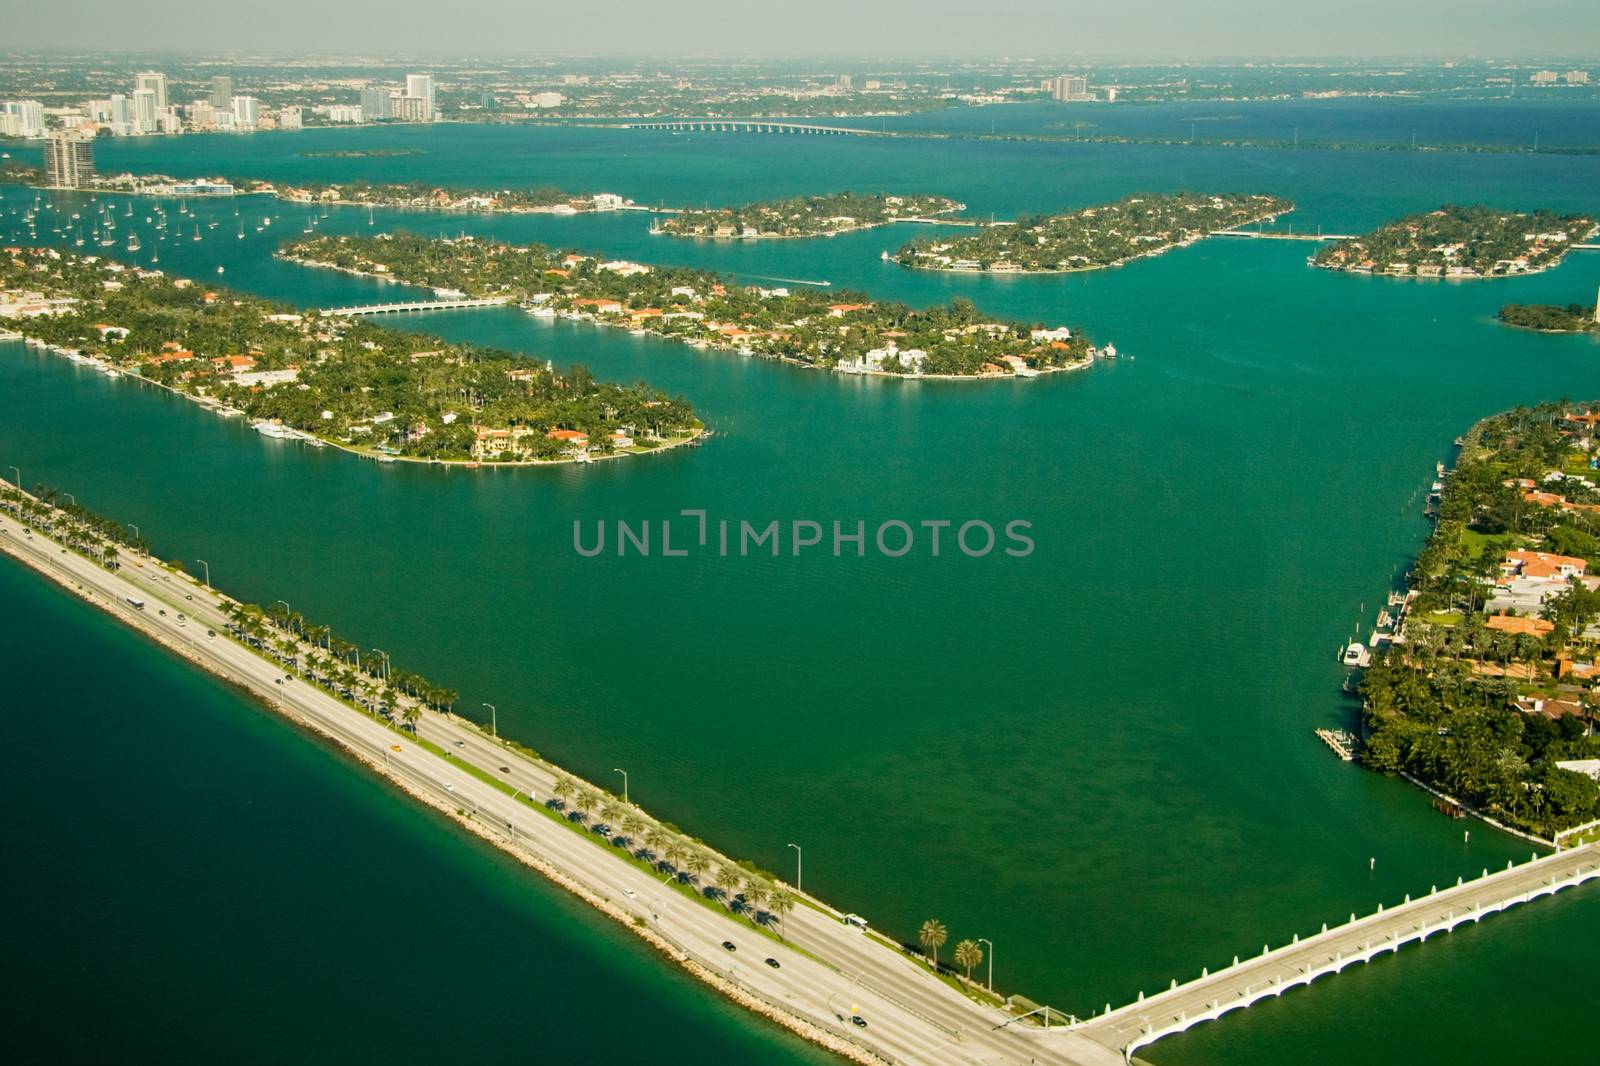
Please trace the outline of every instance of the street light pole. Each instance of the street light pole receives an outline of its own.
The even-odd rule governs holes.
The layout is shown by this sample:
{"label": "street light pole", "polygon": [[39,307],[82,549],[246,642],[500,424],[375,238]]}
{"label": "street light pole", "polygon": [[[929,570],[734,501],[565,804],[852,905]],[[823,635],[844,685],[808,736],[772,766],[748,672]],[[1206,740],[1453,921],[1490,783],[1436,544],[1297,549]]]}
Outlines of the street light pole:
{"label": "street light pole", "polygon": [[206,560],[200,559],[196,559],[197,562],[200,562],[205,569],[205,587],[210,588],[211,584],[209,576],[209,564]]}
{"label": "street light pole", "polygon": [[15,466],[10,466],[9,469],[14,473],[16,486],[20,492],[22,488],[20,473],[20,469]]}
{"label": "street light pole", "polygon": [[994,946],[992,942],[986,938],[978,938],[978,942],[984,944],[988,945],[989,950],[988,955],[988,972],[987,989],[991,992],[993,991],[992,982],[993,972]]}
{"label": "street light pole", "polygon": [[73,507],[77,507],[75,495],[69,492],[63,492],[62,495],[67,498],[70,499]]}
{"label": "street light pole", "polygon": [[497,740],[497,710],[495,705],[486,702],[481,705],[491,710],[491,726],[492,734]]}
{"label": "street light pole", "polygon": [[382,658],[382,679],[387,681],[389,676],[389,664],[388,653],[375,647],[370,650],[379,654]]}
{"label": "street light pole", "polygon": [[130,528],[133,529],[135,540],[141,540],[142,536],[139,531],[139,527],[135,524],[129,523]]}
{"label": "street light pole", "polygon": [[797,844],[790,842],[787,846],[796,850],[796,880],[795,887],[797,891],[803,891],[802,877],[803,873],[803,855],[801,847]]}
{"label": "street light pole", "polygon": [[620,768],[614,768],[613,771],[622,775],[624,783],[624,802],[629,804],[629,787],[627,771]]}

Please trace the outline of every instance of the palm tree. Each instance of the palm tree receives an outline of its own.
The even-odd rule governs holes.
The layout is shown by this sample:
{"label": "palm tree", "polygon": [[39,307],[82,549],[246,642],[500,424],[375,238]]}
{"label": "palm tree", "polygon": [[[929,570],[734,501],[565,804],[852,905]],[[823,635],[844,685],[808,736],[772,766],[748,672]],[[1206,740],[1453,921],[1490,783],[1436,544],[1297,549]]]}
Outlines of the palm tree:
{"label": "palm tree", "polygon": [[576,791],[576,786],[572,779],[567,777],[561,777],[554,787],[553,794],[556,799],[566,803],[572,798]]}
{"label": "palm tree", "polygon": [[632,841],[644,829],[644,821],[636,814],[630,812],[624,815],[621,827],[622,835]]}
{"label": "palm tree", "polygon": [[768,904],[771,911],[779,918],[780,926],[780,939],[783,935],[782,928],[783,919],[794,907],[796,903],[794,895],[786,889],[780,887],[773,890]]}
{"label": "palm tree", "polygon": [[613,797],[607,797],[600,809],[600,816],[603,821],[615,827],[622,817],[624,810],[620,802]]}
{"label": "palm tree", "polygon": [[582,814],[586,816],[598,806],[599,800],[595,792],[589,789],[582,789],[578,794],[574,803],[575,808]]}
{"label": "palm tree", "polygon": [[938,951],[946,942],[948,938],[948,931],[944,924],[936,919],[930,918],[921,925],[919,932],[919,941],[924,948],[930,952],[934,970],[938,970]]}
{"label": "palm tree", "polygon": [[983,961],[983,951],[975,941],[969,940],[963,940],[957,944],[954,950],[954,962],[965,969],[967,978],[970,982],[972,969]]}
{"label": "palm tree", "polygon": [[746,879],[743,894],[750,918],[754,922],[759,911],[771,896],[771,890],[765,881],[757,877],[751,876]]}
{"label": "palm tree", "polygon": [[712,867],[712,861],[706,852],[698,848],[690,850],[684,863],[684,867],[691,877],[698,881]]}
{"label": "palm tree", "polygon": [[658,826],[651,826],[644,836],[643,841],[645,848],[655,855],[660,855],[668,839],[666,832]]}
{"label": "palm tree", "polygon": [[675,870],[680,869],[688,853],[688,849],[681,839],[673,839],[667,846],[663,855],[666,864]]}
{"label": "palm tree", "polygon": [[730,866],[720,866],[715,874],[714,883],[721,892],[723,896],[725,907],[730,906],[732,897],[733,889],[737,887],[740,881],[739,874]]}
{"label": "palm tree", "polygon": [[412,702],[407,704],[401,713],[402,721],[415,732],[416,726],[422,715],[421,709],[416,703]]}

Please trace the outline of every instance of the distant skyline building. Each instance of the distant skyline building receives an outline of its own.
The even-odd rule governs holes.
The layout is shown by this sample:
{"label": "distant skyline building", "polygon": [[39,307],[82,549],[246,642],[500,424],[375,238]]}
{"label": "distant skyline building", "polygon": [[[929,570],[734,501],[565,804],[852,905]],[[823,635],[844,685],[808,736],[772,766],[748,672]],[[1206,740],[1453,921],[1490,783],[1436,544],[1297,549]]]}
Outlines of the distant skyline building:
{"label": "distant skyline building", "polygon": [[224,110],[231,109],[234,92],[234,81],[231,76],[223,75],[216,75],[211,80],[211,87],[209,100],[212,107],[218,110]]}
{"label": "distant skyline building", "polygon": [[431,115],[427,110],[425,98],[408,95],[403,95],[392,100],[393,112],[393,117],[402,121],[411,122],[425,122],[430,120]]}
{"label": "distant skyline building", "polygon": [[373,121],[389,119],[394,117],[390,91],[382,86],[369,86],[360,92],[360,106],[366,121]]}
{"label": "distant skyline building", "polygon": [[46,130],[44,112],[42,102],[35,100],[22,100],[20,101],[7,101],[0,105],[0,113],[6,120],[4,128],[8,135],[29,138],[44,137]]}
{"label": "distant skyline building", "polygon": [[277,117],[279,129],[301,129],[303,125],[303,115],[302,108],[298,106],[286,106],[278,110]]}
{"label": "distant skyline building", "polygon": [[168,105],[168,97],[167,78],[165,74],[160,72],[144,72],[136,75],[135,82],[135,91],[149,89],[154,95],[156,112],[164,111]]}
{"label": "distant skyline building", "polygon": [[94,176],[92,139],[77,130],[64,130],[51,133],[47,140],[45,151],[45,184],[52,188],[75,189],[88,185]]}
{"label": "distant skyline building", "polygon": [[1564,76],[1565,80],[1568,85],[1588,85],[1590,80],[1590,75],[1588,71],[1576,70],[1568,71]]}
{"label": "distant skyline building", "polygon": [[139,88],[134,91],[132,98],[132,117],[134,129],[137,133],[144,134],[154,133],[158,130],[159,112],[155,90],[148,88]]}
{"label": "distant skyline building", "polygon": [[435,112],[435,97],[434,80],[432,74],[407,74],[406,79],[406,89],[405,96],[422,100],[424,116],[419,121],[431,121]]}
{"label": "distant skyline building", "polygon": [[1052,99],[1062,102],[1081,102],[1094,99],[1088,89],[1088,79],[1084,76],[1063,75],[1055,77],[1051,85]]}
{"label": "distant skyline building", "polygon": [[1544,70],[1534,72],[1530,78],[1530,83],[1534,85],[1554,85],[1560,80],[1560,76],[1555,71]]}
{"label": "distant skyline building", "polygon": [[109,98],[110,110],[110,123],[113,134],[119,136],[127,136],[133,132],[133,120],[131,103],[126,95],[118,93],[113,95]]}
{"label": "distant skyline building", "polygon": [[257,99],[252,96],[239,95],[232,98],[231,105],[234,125],[240,127],[255,127],[259,120],[259,104]]}

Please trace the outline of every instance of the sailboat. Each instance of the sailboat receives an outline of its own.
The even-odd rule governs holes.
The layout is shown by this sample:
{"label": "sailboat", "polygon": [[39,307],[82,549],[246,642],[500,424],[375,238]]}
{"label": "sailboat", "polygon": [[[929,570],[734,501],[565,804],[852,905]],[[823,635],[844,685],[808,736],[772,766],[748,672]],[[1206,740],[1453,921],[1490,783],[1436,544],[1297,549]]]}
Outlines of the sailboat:
{"label": "sailboat", "polygon": [[199,226],[197,223],[192,240],[198,242],[202,240],[202,234]]}
{"label": "sailboat", "polygon": [[239,240],[243,240],[245,236],[244,226],[241,220],[237,236]]}
{"label": "sailboat", "polygon": [[140,250],[141,244],[136,233],[129,236],[127,246],[127,250],[131,252],[135,252]]}

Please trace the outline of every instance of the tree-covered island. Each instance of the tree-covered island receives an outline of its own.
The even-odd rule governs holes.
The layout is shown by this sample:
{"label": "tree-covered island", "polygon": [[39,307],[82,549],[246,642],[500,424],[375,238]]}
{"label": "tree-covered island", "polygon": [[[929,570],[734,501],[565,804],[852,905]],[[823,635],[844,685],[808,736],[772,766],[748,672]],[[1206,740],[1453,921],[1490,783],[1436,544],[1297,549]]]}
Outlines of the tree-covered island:
{"label": "tree-covered island", "polygon": [[1501,322],[1511,326],[1543,332],[1600,332],[1600,307],[1589,307],[1576,303],[1566,305],[1542,304],[1509,304],[1502,307],[1497,315]]}
{"label": "tree-covered island", "polygon": [[50,249],[9,249],[0,260],[0,323],[35,343],[112,372],[137,375],[221,412],[245,414],[262,434],[325,443],[377,457],[424,461],[513,462],[584,461],[671,446],[697,437],[702,428],[689,404],[641,384],[626,387],[598,382],[581,366],[560,374],[552,366],[504,352],[376,326],[364,319],[325,316],[90,256],[64,254]]}
{"label": "tree-covered island", "polygon": [[983,316],[965,299],[922,311],[848,292],[826,293],[813,288],[764,288],[741,285],[714,273],[690,268],[668,268],[472,238],[434,239],[401,233],[369,236],[320,236],[289,241],[280,252],[288,260],[471,295],[520,301],[536,317],[581,319],[680,340],[698,347],[713,347],[841,372],[962,377],[1026,376],[1087,367],[1099,353],[1077,329],[999,321]]}
{"label": "tree-covered island", "polygon": [[1571,247],[1595,233],[1596,218],[1577,214],[1562,215],[1550,211],[1516,212],[1499,210],[1479,205],[1467,206],[1447,205],[1437,210],[1408,216],[1382,226],[1365,235],[1324,245],[1309,261],[1316,267],[1397,277],[1472,278],[1503,277],[1535,273],[1557,265]]}
{"label": "tree-covered island", "polygon": [[1457,467],[1443,486],[1437,525],[1417,560],[1405,608],[1390,640],[1382,640],[1361,684],[1367,738],[1360,752],[1363,764],[1382,771],[1404,771],[1514,827],[1544,837],[1600,817],[1600,736],[1595,735],[1596,710],[1600,705],[1600,576],[1590,570],[1600,564],[1600,416],[1595,405],[1559,405],[1517,410],[1487,418],[1466,434]]}
{"label": "tree-covered island", "polygon": [[1006,273],[1054,273],[1108,268],[1195,242],[1212,233],[1272,219],[1293,209],[1291,202],[1267,195],[1182,193],[1134,195],[1117,202],[1052,216],[1023,216],[1010,223],[996,224],[966,236],[935,235],[916,239],[901,249],[894,258],[903,266],[925,269]]}
{"label": "tree-covered island", "polygon": [[687,209],[657,222],[652,231],[675,236],[727,239],[765,239],[827,236],[885,225],[907,219],[924,219],[963,210],[965,205],[941,196],[921,195],[858,194],[847,192],[841,194],[794,197],[753,203],[738,207]]}

